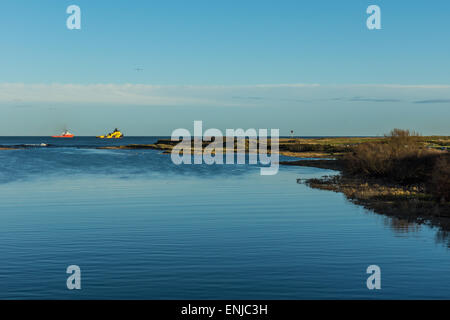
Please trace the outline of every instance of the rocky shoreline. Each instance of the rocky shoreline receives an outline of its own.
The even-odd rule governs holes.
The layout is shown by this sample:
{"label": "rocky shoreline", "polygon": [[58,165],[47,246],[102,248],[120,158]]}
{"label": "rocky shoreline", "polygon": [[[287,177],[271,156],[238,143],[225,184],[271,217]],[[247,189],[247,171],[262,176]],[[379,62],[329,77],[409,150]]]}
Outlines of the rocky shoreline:
{"label": "rocky shoreline", "polygon": [[362,176],[349,174],[344,170],[345,166],[342,160],[298,160],[279,162],[283,165],[314,167],[338,171],[340,174],[325,176],[321,178],[305,179],[297,179],[297,183],[303,183],[312,188],[336,192],[343,193],[349,201],[362,206],[377,213],[420,224],[424,223],[439,227],[446,231],[450,231],[450,202],[438,202],[431,195],[427,193],[423,185],[403,185],[388,183],[380,179],[372,179]]}

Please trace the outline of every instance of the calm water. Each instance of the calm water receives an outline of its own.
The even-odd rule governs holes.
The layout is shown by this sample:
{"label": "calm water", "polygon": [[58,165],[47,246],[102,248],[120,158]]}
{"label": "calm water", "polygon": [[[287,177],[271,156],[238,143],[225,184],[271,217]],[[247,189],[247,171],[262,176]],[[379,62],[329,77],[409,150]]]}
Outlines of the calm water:
{"label": "calm water", "polygon": [[[13,145],[49,143],[49,147],[32,147],[22,150],[0,151],[0,298],[15,299],[19,298],[84,299],[98,298],[131,299],[264,299],[371,298],[450,298],[450,252],[442,233],[426,226],[416,226],[369,212],[349,202],[340,194],[312,189],[297,183],[295,179],[319,176],[333,172],[314,168],[281,167],[277,176],[260,176],[258,166],[174,166],[169,157],[153,150],[98,150],[92,146],[109,144],[152,143],[157,138],[127,138],[118,142],[83,138],[64,140],[44,138],[0,138],[0,145]],[[369,291],[366,286],[366,267],[372,264],[380,265],[382,273],[382,291]],[[80,265],[82,272],[82,290],[66,290],[66,267],[73,264]]]}

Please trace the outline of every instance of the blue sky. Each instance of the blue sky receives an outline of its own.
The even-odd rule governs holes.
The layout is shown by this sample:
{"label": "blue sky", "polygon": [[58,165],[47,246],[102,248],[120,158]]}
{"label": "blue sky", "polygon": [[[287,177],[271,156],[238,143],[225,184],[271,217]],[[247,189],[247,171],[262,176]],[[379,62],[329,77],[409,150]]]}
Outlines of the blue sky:
{"label": "blue sky", "polygon": [[[191,128],[193,120],[204,120],[206,127],[231,128],[240,127],[279,128],[284,135],[292,128],[299,135],[379,135],[395,127],[415,129],[425,134],[450,134],[448,123],[450,116],[450,1],[444,1],[274,1],[119,1],[4,0],[0,6],[0,135],[48,135],[66,125],[79,135],[94,135],[118,126],[129,135],[168,135],[177,127]],[[369,31],[366,27],[366,7],[371,4],[380,5],[382,15],[382,30]],[[66,7],[72,4],[80,6],[82,14],[82,30],[66,29]]]}

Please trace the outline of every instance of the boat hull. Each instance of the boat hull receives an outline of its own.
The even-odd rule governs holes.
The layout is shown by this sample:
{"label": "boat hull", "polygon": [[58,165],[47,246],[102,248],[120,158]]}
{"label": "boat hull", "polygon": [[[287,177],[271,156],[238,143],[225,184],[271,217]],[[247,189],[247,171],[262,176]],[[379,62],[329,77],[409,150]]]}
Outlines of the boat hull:
{"label": "boat hull", "polygon": [[100,136],[96,136],[96,138],[103,139],[120,139],[124,138],[122,136],[118,137],[112,137]]}
{"label": "boat hull", "polygon": [[59,136],[52,136],[52,138],[72,138],[75,136],[73,135],[63,135],[65,136],[61,135]]}

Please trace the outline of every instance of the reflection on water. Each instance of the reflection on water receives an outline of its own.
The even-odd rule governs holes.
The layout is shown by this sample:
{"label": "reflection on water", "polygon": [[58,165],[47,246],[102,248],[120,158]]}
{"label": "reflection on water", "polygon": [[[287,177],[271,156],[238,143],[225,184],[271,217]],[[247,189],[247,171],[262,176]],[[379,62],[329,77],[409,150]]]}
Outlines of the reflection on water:
{"label": "reflection on water", "polygon": [[450,232],[445,230],[437,230],[435,239],[437,243],[440,243],[446,245],[449,249],[450,247]]}
{"label": "reflection on water", "polygon": [[[416,222],[394,217],[385,217],[384,219],[385,225],[391,227],[394,232],[398,234],[417,233],[420,231],[423,225]],[[443,229],[441,225],[433,227],[436,231],[435,239],[437,244],[442,244],[450,249],[450,231]]]}
{"label": "reflection on water", "polygon": [[392,230],[399,234],[410,233],[412,232],[415,233],[419,232],[421,226],[415,222],[400,218],[392,217],[385,217],[384,221],[386,225],[392,228]]}
{"label": "reflection on water", "polygon": [[[403,298],[450,298],[450,256],[448,248],[448,233],[375,214],[347,201],[342,194],[312,189],[296,183],[296,179],[317,177],[331,172],[315,168],[281,167],[277,176],[260,176],[258,166],[239,165],[225,166],[174,166],[168,156],[153,150],[99,150],[91,148],[99,141],[81,138],[82,148],[67,145],[48,149],[38,148],[0,152],[0,298],[53,298],[76,299],[110,298],[143,299],[254,299]],[[72,264],[80,265],[83,277],[82,290],[75,293],[66,289],[66,267]],[[380,265],[382,272],[382,291],[369,291],[366,286],[366,267],[372,264]],[[142,137],[134,142],[131,138],[125,143],[152,143]],[[12,141],[0,137],[0,146]],[[47,142],[37,139],[28,143]]]}

